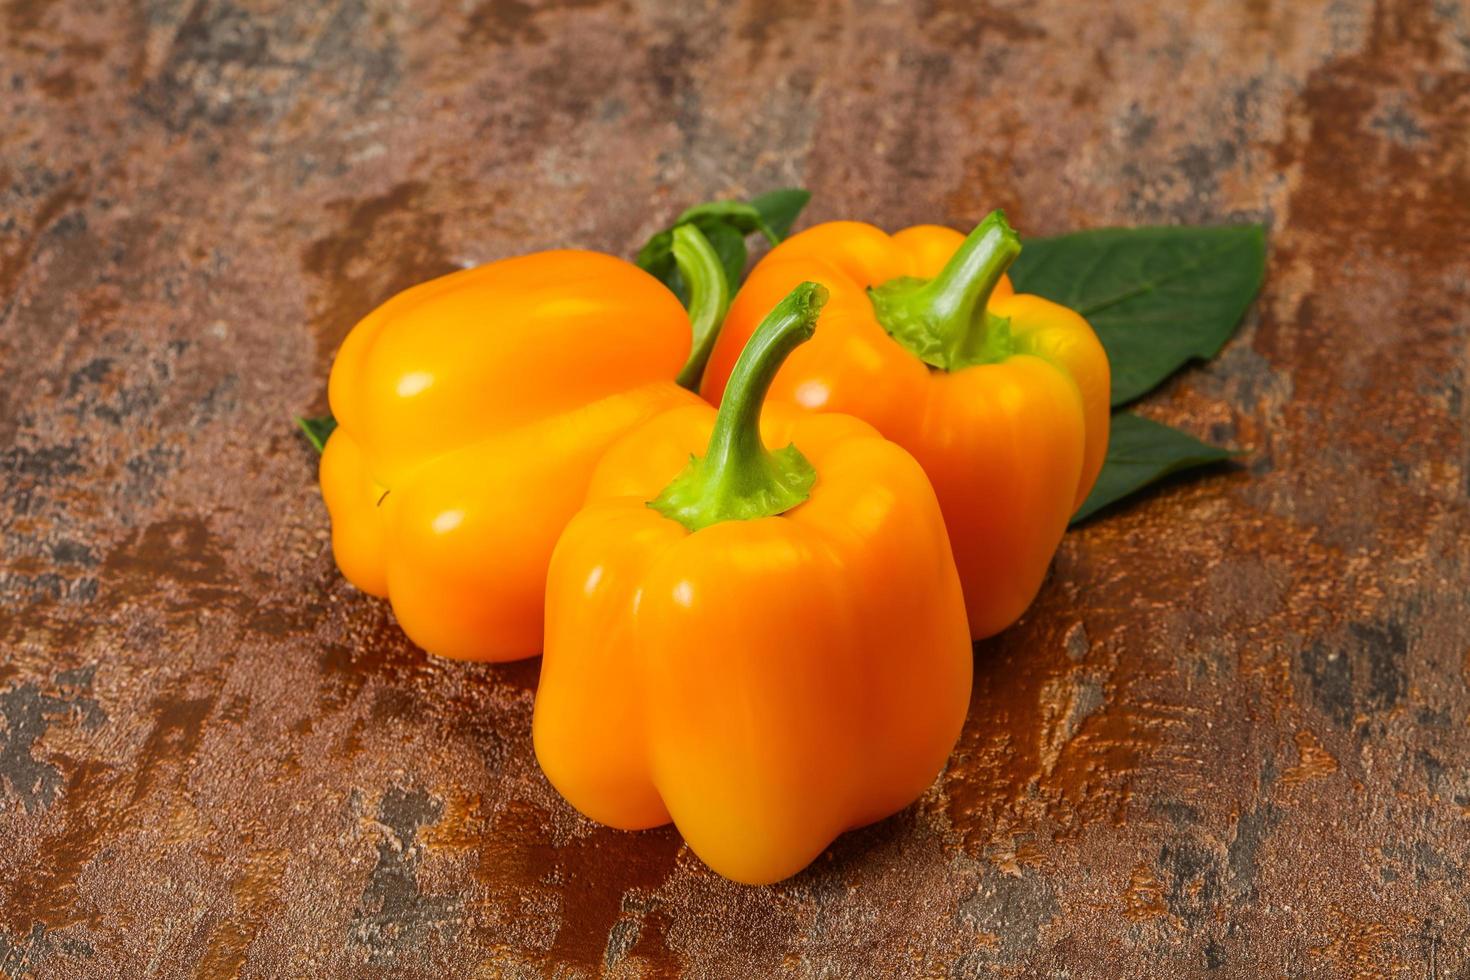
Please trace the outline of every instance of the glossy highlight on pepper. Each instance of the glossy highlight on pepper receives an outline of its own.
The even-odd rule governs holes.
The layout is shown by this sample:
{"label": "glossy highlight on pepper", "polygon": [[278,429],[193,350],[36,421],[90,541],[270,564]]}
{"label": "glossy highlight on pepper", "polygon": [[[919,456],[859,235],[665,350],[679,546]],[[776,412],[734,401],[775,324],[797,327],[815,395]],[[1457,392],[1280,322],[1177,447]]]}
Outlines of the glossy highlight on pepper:
{"label": "glossy highlight on pepper", "polygon": [[335,359],[328,388],[337,425],[323,451],[319,477],[331,517],[334,554],[344,575],[361,590],[388,598],[403,629],[414,642],[438,656],[503,661],[541,652],[545,572],[556,538],[580,504],[597,459],[611,442],[659,411],[698,400],[674,381],[690,351],[690,322],[679,302],[660,282],[628,262],[594,252],[562,250],[511,258],[449,275],[402,292],[372,312],[351,331]]}
{"label": "glossy highlight on pepper", "polygon": [[959,580],[934,491],[914,458],[865,423],[849,416],[760,410],[772,376],[791,349],[809,336],[827,291],[810,283],[797,286],[766,318],[742,354],[718,412],[702,404],[672,409],[637,428],[611,446],[592,477],[587,506],[572,519],[555,548],[547,580],[547,636],[532,728],[537,756],[551,783],[584,815],[621,829],[642,829],[673,821],[695,853],[717,872],[743,883],[769,883],[799,872],[841,832],[876,821],[910,804],[937,776],[958,737],[970,698],[972,657]]}
{"label": "glossy highlight on pepper", "polygon": [[912,453],[925,469],[940,500],[964,587],[971,630],[977,640],[1014,623],[1034,598],[1068,523],[1097,478],[1106,454],[1109,418],[1109,366],[1101,344],[1084,318],[1063,306],[1032,295],[1016,294],[1004,272],[1021,247],[1000,211],[992,213],[968,236],[938,226],[917,226],[889,235],[866,223],[832,222],[816,226],[779,243],[753,270],[731,305],[700,390],[712,402],[722,397],[740,351],[769,307],[800,281],[819,281],[832,292],[812,340],[793,353],[772,383],[770,401],[813,412],[845,412],[860,417]]}

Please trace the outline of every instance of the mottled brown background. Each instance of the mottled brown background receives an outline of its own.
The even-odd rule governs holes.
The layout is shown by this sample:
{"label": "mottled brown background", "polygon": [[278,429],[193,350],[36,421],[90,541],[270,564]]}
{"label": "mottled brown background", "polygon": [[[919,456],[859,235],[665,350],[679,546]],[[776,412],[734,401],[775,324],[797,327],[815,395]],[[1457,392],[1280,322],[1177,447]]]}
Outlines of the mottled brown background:
{"label": "mottled brown background", "polygon": [[[11,976],[631,976],[1470,977],[1470,630],[1467,365],[1470,361],[1470,8],[1455,0],[1195,0],[1185,3],[746,3],[215,0],[96,3],[0,2],[0,602],[0,971]],[[686,203],[791,184],[815,191],[809,217],[966,224],[997,204],[1033,235],[1112,223],[1264,221],[1272,228],[1268,282],[1257,309],[1219,360],[1181,376],[1146,404],[1146,413],[1249,451],[1242,465],[1123,508],[1067,537],[1039,603],[1018,628],[978,647],[972,715],[947,772],[905,813],[841,840],[809,871],[777,888],[740,888],[709,873],[668,830],[629,836],[590,825],[563,804],[537,771],[527,734],[538,665],[472,666],[429,660],[403,640],[382,603],[354,593],[333,570],[311,451],[288,424],[291,414],[324,408],[324,372],[353,321],[401,287],[463,265],[568,242],[626,253]]]}

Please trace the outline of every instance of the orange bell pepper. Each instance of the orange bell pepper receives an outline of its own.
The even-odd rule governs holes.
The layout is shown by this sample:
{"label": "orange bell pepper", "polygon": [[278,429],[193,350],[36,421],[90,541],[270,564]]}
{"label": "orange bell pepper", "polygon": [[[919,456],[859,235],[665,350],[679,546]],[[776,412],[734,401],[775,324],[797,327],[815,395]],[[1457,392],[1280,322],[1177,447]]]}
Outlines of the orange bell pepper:
{"label": "orange bell pepper", "polygon": [[702,392],[712,403],[722,397],[739,353],[767,309],[798,282],[814,279],[833,293],[811,343],[794,352],[772,384],[771,399],[811,411],[837,411],[859,416],[914,455],[931,479],[943,510],[964,587],[971,631],[976,639],[997,633],[1018,618],[1035,596],[1071,516],[1086,498],[1103,464],[1109,429],[1109,366],[1103,348],[1083,316],[1037,296],[1016,294],[1004,273],[1020,250],[1020,241],[997,210],[966,237],[945,227],[916,226],[890,236],[870,225],[843,221],[819,225],[783,241],[755,267],[732,303],[703,378]]}
{"label": "orange bell pepper", "polygon": [[331,518],[333,550],[344,576],[364,591],[389,598],[400,625],[414,642],[436,655],[477,660],[508,660],[541,651],[545,571],[557,536],[582,502],[594,465],[608,445],[639,422],[675,405],[698,400],[673,381],[691,350],[691,322],[675,296],[653,277],[619,258],[583,251],[552,251],[499,261],[434,280],[399,294],[369,314],[346,338],[331,369],[328,394],[338,425],[324,448],[319,478]]}
{"label": "orange bell pepper", "polygon": [[881,819],[911,803],[939,773],[960,731],[969,700],[972,659],[960,585],[937,502],[923,471],[910,455],[857,418],[760,411],[764,393],[786,353],[810,335],[826,290],[806,283],[781,302],[753,336],[737,365],[718,413],[704,405],[673,408],[613,444],[593,475],[586,507],[568,525],[553,554],[547,581],[547,638],[533,721],[535,751],[548,778],[571,804],[593,819],[627,830],[674,822],[694,852],[718,873],[745,883],[769,883],[796,873],[843,831]]}

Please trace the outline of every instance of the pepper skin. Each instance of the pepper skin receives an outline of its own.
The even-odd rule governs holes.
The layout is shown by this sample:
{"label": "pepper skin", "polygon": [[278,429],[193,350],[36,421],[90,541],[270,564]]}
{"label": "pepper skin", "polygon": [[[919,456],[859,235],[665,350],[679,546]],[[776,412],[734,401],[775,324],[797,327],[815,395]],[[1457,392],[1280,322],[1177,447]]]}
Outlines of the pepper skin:
{"label": "pepper skin", "polygon": [[551,783],[584,815],[621,829],[643,829],[673,820],[694,852],[717,872],[742,883],[770,883],[799,872],[840,833],[890,815],[915,800],[939,773],[960,731],[969,700],[972,660],[960,586],[937,502],[922,469],[906,452],[851,416],[760,411],[762,395],[782,356],[809,333],[825,291],[807,283],[776,307],[747,350],[718,415],[706,405],[676,408],[636,429],[609,449],[592,479],[587,506],[569,524],[553,554],[547,585],[547,638],[532,727],[537,756]]}
{"label": "pepper skin", "polygon": [[331,519],[334,554],[345,577],[365,592],[389,598],[398,621],[414,643],[437,655],[474,660],[508,660],[537,654],[542,646],[545,572],[555,540],[582,500],[593,469],[606,447],[634,426],[673,406],[697,400],[673,381],[690,352],[690,321],[677,299],[651,275],[615,257],[584,251],[552,251],[498,261],[436,279],[395,296],[358,323],[341,346],[329,379],[329,400],[338,425],[325,446],[319,473]]}
{"label": "pepper skin", "polygon": [[732,303],[702,382],[702,394],[718,402],[739,353],[767,309],[798,282],[814,279],[833,294],[810,343],[797,350],[775,378],[770,399],[810,410],[858,415],[913,454],[924,467],[940,500],[964,587],[970,624],[975,640],[995,634],[1014,622],[1034,599],[1070,518],[1090,491],[1105,458],[1109,422],[1109,367],[1105,353],[1088,323],[1076,312],[1036,296],[1016,294],[1004,273],[1021,244],[997,211],[967,237],[947,228],[920,225],[889,235],[868,224],[832,221],[782,241],[755,267]]}

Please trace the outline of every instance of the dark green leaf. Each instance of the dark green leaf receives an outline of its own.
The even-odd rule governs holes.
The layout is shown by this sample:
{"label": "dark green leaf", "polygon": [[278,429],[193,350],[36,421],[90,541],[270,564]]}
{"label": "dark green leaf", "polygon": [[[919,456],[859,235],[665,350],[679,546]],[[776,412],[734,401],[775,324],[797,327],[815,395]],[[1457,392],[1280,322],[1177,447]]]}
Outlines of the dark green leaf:
{"label": "dark green leaf", "polygon": [[673,225],[696,223],[703,229],[707,224],[715,223],[727,225],[743,234],[747,234],[762,229],[765,223],[761,213],[751,204],[738,201],[716,201],[700,204],[689,208],[678,217]]}
{"label": "dark green leaf", "polygon": [[1213,357],[1233,333],[1260,286],[1264,274],[1265,232],[1261,226],[1108,228],[1028,241],[1010,273],[1018,291],[1038,294],[1082,312],[1096,330],[1111,360],[1113,405],[1125,404],[1148,392],[1191,359]]}
{"label": "dark green leaf", "polygon": [[761,215],[766,225],[774,236],[773,244],[786,237],[795,221],[810,199],[810,192],[796,188],[787,188],[771,191],[753,198],[750,203]]}
{"label": "dark green leaf", "polygon": [[323,451],[327,440],[337,425],[336,421],[331,415],[319,417],[296,417],[295,421],[307,439],[319,454]]}
{"label": "dark green leaf", "polygon": [[[692,223],[704,234],[720,258],[731,292],[737,288],[743,275],[747,257],[745,234],[731,225],[720,220],[705,217],[695,219]],[[663,282],[687,307],[689,300],[688,288],[672,256],[672,227],[652,237],[639,252],[637,264]]]}
{"label": "dark green leaf", "polygon": [[784,236],[810,196],[807,191],[795,189],[782,189],[759,196],[748,203],[736,201],[709,202],[692,207],[683,212],[671,227],[654,234],[638,252],[636,263],[664,283],[687,305],[689,296],[672,256],[672,227],[691,222],[705,235],[720,256],[727,273],[731,293],[739,286],[747,259],[746,237],[758,231],[774,244]]}
{"label": "dark green leaf", "polygon": [[1072,519],[1073,524],[1083,521],[1100,509],[1129,496],[1171,474],[1228,460],[1237,454],[1230,450],[1205,443],[1179,430],[1131,413],[1121,412],[1112,415],[1109,443],[1104,466],[1092,491]]}
{"label": "dark green leaf", "polygon": [[635,260],[637,265],[660,280],[687,305],[688,300],[687,291],[672,254],[672,229],[666,229],[657,233],[648,240],[640,250]]}
{"label": "dark green leaf", "polygon": [[635,262],[639,267],[656,275],[664,263],[672,264],[672,228],[667,228],[656,233],[647,240],[636,255]]}
{"label": "dark green leaf", "polygon": [[[732,294],[742,280],[747,259],[747,249],[744,235],[727,224],[699,221],[694,224],[706,237],[715,251],[719,256]],[[688,297],[681,296],[686,302]]]}

